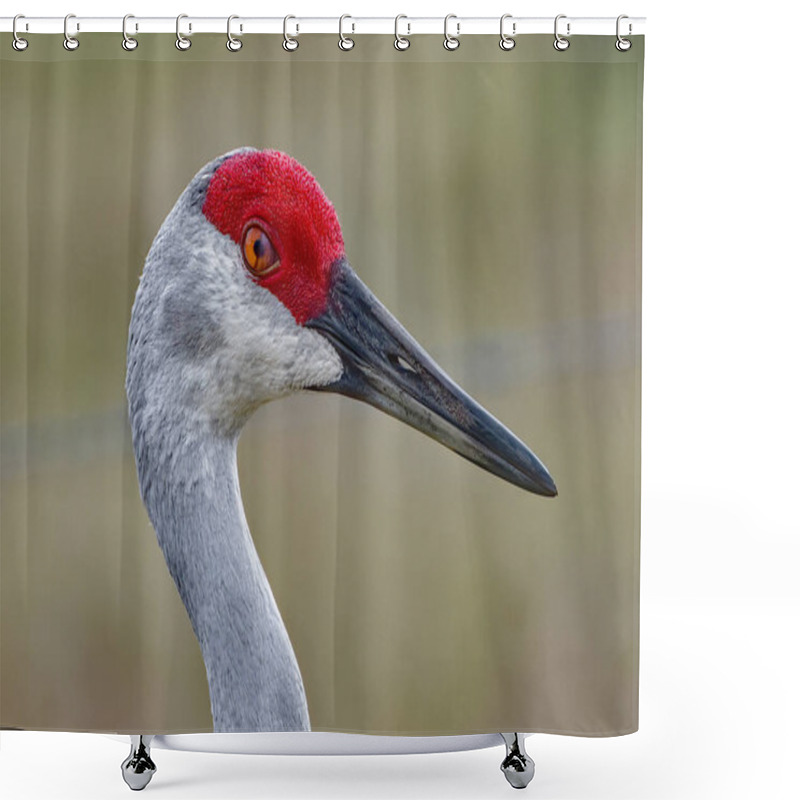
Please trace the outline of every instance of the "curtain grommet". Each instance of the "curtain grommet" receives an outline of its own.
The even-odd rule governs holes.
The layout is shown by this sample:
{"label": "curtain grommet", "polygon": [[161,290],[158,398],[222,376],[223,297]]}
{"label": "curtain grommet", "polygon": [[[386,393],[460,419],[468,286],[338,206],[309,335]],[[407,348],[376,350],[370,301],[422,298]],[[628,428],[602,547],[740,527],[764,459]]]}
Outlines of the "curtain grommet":
{"label": "curtain grommet", "polygon": [[516,33],[516,23],[512,21],[512,34],[510,35],[506,34],[504,29],[505,19],[512,19],[512,14],[503,14],[500,19],[500,35],[499,46],[502,50],[507,52],[511,50],[515,47],[516,43],[515,39],[513,38]]}
{"label": "curtain grommet", "polygon": [[395,21],[395,38],[394,45],[395,49],[402,52],[408,49],[411,45],[410,38],[411,33],[410,28],[410,23],[407,23],[407,34],[405,38],[399,34],[399,23],[400,19],[408,19],[406,15],[402,14],[396,16]]}
{"label": "curtain grommet", "polygon": [[17,31],[17,24],[19,19],[25,19],[25,15],[18,14],[14,16],[12,24],[12,46],[16,52],[21,52],[27,49],[29,43],[27,39],[20,37]]}
{"label": "curtain grommet", "polygon": [[[121,45],[123,49],[129,52],[135,50],[138,46],[138,40],[127,33],[127,23],[129,19],[135,19],[134,15],[130,14],[126,14],[123,18],[122,23],[122,38]],[[134,28],[138,31],[138,23]]]}
{"label": "curtain grommet", "polygon": [[[182,19],[188,18],[188,14],[179,14],[176,19],[176,40],[175,45],[178,50],[185,51],[191,47],[191,40],[182,34],[180,28],[180,23]],[[189,26],[189,30],[191,33],[191,23]]]}
{"label": "curtain grommet", "polygon": [[[632,46],[631,40],[622,36],[620,31],[621,27],[621,20],[630,18],[626,15],[621,15],[617,17],[616,26],[616,39],[615,46],[618,51],[622,52],[626,52],[630,50]],[[628,35],[631,35],[632,27],[629,22],[628,29]]]}
{"label": "curtain grommet", "polygon": [[[297,36],[293,36],[288,33],[288,24],[289,20],[296,20],[296,17],[292,15],[288,15],[284,17],[283,30],[283,34],[284,40],[282,44],[284,50],[288,52],[293,52],[297,50],[299,46],[299,42]],[[299,25],[296,25],[296,30],[299,34]]]}
{"label": "curtain grommet", "polygon": [[[568,17],[564,14],[560,14],[555,17],[554,24],[554,47],[557,51],[562,52],[566,50],[570,45],[569,40],[560,34],[558,29],[560,20]],[[570,36],[570,23],[567,21],[567,36]]]}
{"label": "curtain grommet", "polygon": [[[232,21],[240,18],[236,15],[229,15],[227,23],[227,38],[226,47],[231,52],[237,52],[241,50],[243,46],[243,43],[241,39],[232,35],[231,26]],[[242,28],[240,25],[240,33],[242,32]]]}
{"label": "curtain grommet", "polygon": [[[456,50],[460,45],[460,41],[458,37],[460,33],[460,22],[458,22],[456,14],[447,14],[444,20],[444,36],[443,45],[445,49],[451,52]],[[456,19],[456,35],[449,34],[448,24],[451,19]]]}
{"label": "curtain grommet", "polygon": [[[70,13],[65,16],[64,21],[64,35],[63,48],[71,52],[74,51],[79,47],[79,41],[77,37],[70,34],[68,28],[69,19],[75,19],[77,15]],[[79,32],[79,23],[76,23],[76,33]]]}
{"label": "curtain grommet", "polygon": [[[339,40],[338,45],[341,50],[345,52],[351,51],[355,47],[355,42],[353,38],[344,36],[343,27],[344,22],[347,18],[352,20],[352,16],[348,14],[343,14],[339,20]],[[355,24],[352,22],[352,29],[351,33],[355,31]]]}

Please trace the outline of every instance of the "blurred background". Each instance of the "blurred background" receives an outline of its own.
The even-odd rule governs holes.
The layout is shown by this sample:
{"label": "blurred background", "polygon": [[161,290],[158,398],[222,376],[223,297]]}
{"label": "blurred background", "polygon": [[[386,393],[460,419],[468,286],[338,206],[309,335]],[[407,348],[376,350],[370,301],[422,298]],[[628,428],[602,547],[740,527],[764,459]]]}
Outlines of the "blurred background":
{"label": "blurred background", "polygon": [[75,53],[64,52],[59,37],[45,37],[21,62],[3,36],[0,111],[2,506],[0,510],[0,724],[48,730],[167,732],[212,730],[206,678],[200,651],[139,497],[124,394],[126,330],[143,261],[162,220],[194,173],[214,156],[243,145],[283,149],[313,172],[338,211],[350,261],[366,283],[455,380],[534,449],[557,480],[559,497],[549,501],[507,485],[370,407],[335,396],[300,395],[263,406],[244,429],[239,448],[240,480],[251,531],[298,656],[314,729],[385,733],[468,733],[503,729],[588,734],[626,733],[637,727],[640,366],[640,231],[642,46],[621,55],[603,38],[581,37],[560,55],[549,37],[527,37],[502,54],[494,37],[473,37],[453,54],[431,36],[398,55],[385,37],[359,37],[354,51],[342,54],[327,37],[306,36],[291,57],[270,41],[249,41],[234,60],[217,41],[196,40],[188,53],[177,53],[172,35],[152,36],[132,54],[120,49],[119,36],[96,34]]}

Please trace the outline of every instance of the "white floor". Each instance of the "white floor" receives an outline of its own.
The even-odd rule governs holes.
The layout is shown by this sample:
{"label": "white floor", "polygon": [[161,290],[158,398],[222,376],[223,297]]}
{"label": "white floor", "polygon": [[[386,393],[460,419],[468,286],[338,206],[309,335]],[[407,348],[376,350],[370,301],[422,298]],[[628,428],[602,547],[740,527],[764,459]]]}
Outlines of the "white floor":
{"label": "white floor", "polygon": [[[711,599],[671,608],[653,605],[643,610],[641,731],[618,739],[585,739],[551,736],[532,736],[527,747],[537,763],[537,774],[527,792],[540,800],[591,798],[595,800],[700,800],[763,797],[777,800],[798,798],[797,754],[800,743],[797,721],[800,698],[796,645],[798,605],[784,601],[723,604]],[[482,799],[508,796],[511,791],[499,770],[501,748],[441,755],[327,757],[233,756],[154,750],[158,770],[145,796],[168,798],[283,798],[345,798]],[[101,735],[4,732],[0,736],[0,796],[6,799],[53,798],[89,800],[128,796],[119,769],[128,747]]]}

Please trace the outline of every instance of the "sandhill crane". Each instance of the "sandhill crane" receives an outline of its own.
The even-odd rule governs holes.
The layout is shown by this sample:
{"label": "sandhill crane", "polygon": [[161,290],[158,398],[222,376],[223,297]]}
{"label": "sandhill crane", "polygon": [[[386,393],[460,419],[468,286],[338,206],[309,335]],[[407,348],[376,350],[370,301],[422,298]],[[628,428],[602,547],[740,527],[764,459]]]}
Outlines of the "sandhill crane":
{"label": "sandhill crane", "polygon": [[461,390],[359,280],[347,260],[337,214],[311,173],[285,153],[242,148],[215,159],[197,173],[166,218],[149,251],[134,302],[128,340],[126,390],[140,490],[159,544],[203,652],[215,731],[310,731],[310,721],[300,669],[246,522],[236,467],[236,441],[249,416],[265,402],[301,390],[331,391],[360,399],[407,423],[503,479],[537,494],[554,497],[557,488],[545,467],[519,439]]}

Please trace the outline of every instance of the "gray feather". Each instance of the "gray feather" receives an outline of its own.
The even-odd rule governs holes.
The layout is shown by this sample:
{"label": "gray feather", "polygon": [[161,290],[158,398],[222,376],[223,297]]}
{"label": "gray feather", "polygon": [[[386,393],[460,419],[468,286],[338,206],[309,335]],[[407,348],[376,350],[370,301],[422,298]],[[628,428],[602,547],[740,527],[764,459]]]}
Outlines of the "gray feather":
{"label": "gray feather", "polygon": [[[168,566],[201,647],[207,673],[215,731],[295,731],[311,729],[300,669],[246,523],[236,468],[236,446],[241,429],[253,410],[266,400],[294,390],[341,367],[314,333],[299,327],[272,295],[248,280],[239,264],[237,245],[219,233],[201,213],[206,190],[216,168],[232,153],[207,164],[192,180],[164,222],[150,249],[135,299],[129,332],[126,386],[135,457],[142,496]],[[274,351],[263,350],[264,339],[276,343]]]}

